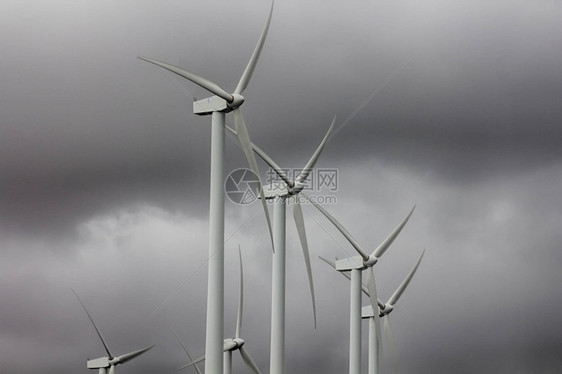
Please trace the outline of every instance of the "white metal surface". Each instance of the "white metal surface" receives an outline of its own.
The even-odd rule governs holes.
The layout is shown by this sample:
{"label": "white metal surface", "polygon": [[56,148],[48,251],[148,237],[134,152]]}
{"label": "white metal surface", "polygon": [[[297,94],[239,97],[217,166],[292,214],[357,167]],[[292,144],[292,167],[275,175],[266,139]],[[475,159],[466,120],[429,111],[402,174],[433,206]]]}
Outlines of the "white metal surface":
{"label": "white metal surface", "polygon": [[361,256],[352,256],[354,257],[349,257],[344,259],[338,260],[335,262],[335,266],[337,271],[348,271],[356,269],[362,270],[366,268],[363,262],[363,260]]}
{"label": "white metal surface", "polygon": [[103,357],[101,358],[93,359],[87,361],[87,368],[90,369],[105,368],[109,367],[109,358],[107,357]]}
{"label": "white metal surface", "polygon": [[286,201],[285,197],[277,197],[274,202],[273,232],[275,252],[272,259],[272,296],[271,325],[270,374],[284,374],[285,329],[285,294],[286,240]]}
{"label": "white metal surface", "polygon": [[200,115],[205,115],[212,114],[212,112],[219,112],[226,111],[228,107],[227,103],[224,99],[220,97],[215,95],[216,96],[209,97],[204,99],[198,100],[193,103],[193,113]]}
{"label": "white metal surface", "polygon": [[214,374],[220,374],[223,370],[223,339],[224,317],[224,188],[224,137],[225,114],[221,112],[213,112],[211,119],[211,150],[209,228],[209,263],[206,320],[205,373]]}
{"label": "white metal surface", "polygon": [[367,305],[367,306],[362,307],[361,313],[361,317],[362,319],[366,319],[374,316],[373,309],[371,305]]}
{"label": "white metal surface", "polygon": [[228,350],[226,350],[223,355],[223,361],[224,359],[223,366],[223,374],[229,374],[231,373],[232,363],[232,351]]}
{"label": "white metal surface", "polygon": [[350,299],[350,338],[349,361],[349,374],[361,374],[361,285],[362,271],[358,269],[353,269],[351,272]]}
{"label": "white metal surface", "polygon": [[[377,339],[377,334],[376,325],[374,317],[369,318],[368,353],[368,374],[379,374],[380,358],[379,356],[380,352],[380,348],[379,343]],[[371,310],[372,313],[372,307]]]}

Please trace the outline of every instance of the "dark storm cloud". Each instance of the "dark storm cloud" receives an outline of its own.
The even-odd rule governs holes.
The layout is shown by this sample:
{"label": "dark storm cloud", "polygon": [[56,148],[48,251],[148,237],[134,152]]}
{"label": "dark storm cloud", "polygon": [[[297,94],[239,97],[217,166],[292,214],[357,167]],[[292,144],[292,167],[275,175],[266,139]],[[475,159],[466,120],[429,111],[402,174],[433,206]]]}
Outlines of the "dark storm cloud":
{"label": "dark storm cloud", "polygon": [[[562,307],[560,242],[561,108],[560,4],[549,1],[446,2],[442,1],[389,3],[354,1],[345,3],[277,2],[264,52],[247,91],[243,110],[253,140],[285,167],[302,167],[337,114],[339,127],[317,165],[339,170],[338,203],[327,207],[368,249],[373,247],[417,204],[412,220],[376,270],[382,297],[387,297],[406,274],[423,248],[429,249],[417,275],[391,318],[401,372],[436,373],[559,372],[561,335],[556,311]],[[0,122],[0,231],[2,238],[0,329],[0,362],[7,371],[81,372],[86,358],[102,356],[103,349],[86,316],[69,289],[78,290],[115,352],[125,352],[156,343],[156,349],[120,368],[120,372],[170,372],[187,360],[167,327],[173,326],[196,355],[204,351],[206,282],[209,118],[192,115],[192,98],[205,98],[205,91],[135,58],[142,55],[177,64],[233,90],[267,16],[268,2],[242,1],[235,5],[222,2],[75,2],[35,3],[5,2],[0,17]],[[313,207],[304,207],[318,303],[318,329],[314,331],[306,274],[289,209],[288,213],[287,370],[293,373],[347,371],[349,282],[317,260],[316,255],[344,258],[353,250]],[[259,205],[237,206],[227,201],[225,333],[233,331],[237,299],[237,243],[243,248],[246,286],[244,326],[248,348],[264,372],[268,366],[271,251]],[[227,138],[227,171],[247,165],[235,141]],[[234,370],[242,370],[243,362],[235,356]]]}

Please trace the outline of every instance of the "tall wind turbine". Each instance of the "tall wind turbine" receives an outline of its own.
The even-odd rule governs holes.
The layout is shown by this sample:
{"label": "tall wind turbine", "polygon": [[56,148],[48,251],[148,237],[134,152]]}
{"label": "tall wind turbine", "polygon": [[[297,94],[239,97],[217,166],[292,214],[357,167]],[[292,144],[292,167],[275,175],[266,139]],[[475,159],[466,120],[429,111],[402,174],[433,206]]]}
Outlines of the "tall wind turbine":
{"label": "tall wind turbine", "polygon": [[[242,258],[240,249],[239,247],[240,269],[239,296],[238,310],[235,334],[234,338],[228,338],[223,340],[224,364],[224,369],[223,374],[230,374],[232,365],[232,352],[238,350],[240,353],[244,361],[251,370],[257,374],[261,374],[260,370],[244,347],[245,342],[241,337],[241,333],[243,309],[243,275]],[[198,363],[205,360],[205,354],[188,363],[178,369],[182,369]]]}
{"label": "tall wind turbine", "polygon": [[[361,373],[361,299],[362,271],[367,269],[367,286],[372,307],[377,306],[377,298],[376,285],[374,276],[373,267],[394,241],[405,225],[413,213],[415,205],[411,210],[407,216],[394,230],[371,254],[364,250],[344,227],[331,215],[324,208],[312,201],[311,202],[338,229],[350,243],[360,256],[356,256],[341,260],[336,261],[336,270],[341,271],[351,271],[350,304],[350,349],[349,370],[350,374]],[[379,313],[374,314],[378,342],[380,345],[381,340],[380,335],[380,326]]]}
{"label": "tall wind turbine", "polygon": [[87,361],[87,369],[99,369],[97,374],[115,374],[115,367],[120,364],[127,362],[153,348],[154,345],[119,356],[115,356],[109,351],[108,345],[87,309],[75,291],[72,290],[88,316],[101,341],[108,356],[90,360]]}
{"label": "tall wind turbine", "polygon": [[[379,367],[380,346],[377,337],[374,309],[371,304],[362,308],[362,319],[369,319],[369,334],[368,363],[368,374],[378,374],[380,365]],[[385,323],[388,322],[389,316],[416,272],[425,253],[424,249],[417,262],[399,286],[386,303],[383,303],[377,299],[379,314],[380,318],[385,317]],[[335,269],[336,269],[335,263],[320,256],[319,258]],[[370,297],[368,289],[365,285],[362,284],[362,289],[363,293]],[[351,280],[349,272],[340,272],[342,275]]]}
{"label": "tall wind turbine", "polygon": [[[272,16],[274,1],[272,0],[270,11],[264,28],[251,57],[233,93],[229,93],[213,82],[176,66],[144,57],[139,58],[168,70],[206,89],[216,95],[193,103],[194,113],[200,115],[211,115],[211,151],[209,235],[209,260],[206,326],[206,353],[208,358],[205,363],[205,373],[210,374],[221,374],[223,365],[222,346],[224,323],[224,175],[224,161],[225,113],[233,111],[236,131],[251,168],[259,179],[259,173],[256,160],[251,148],[251,143],[245,121],[239,108],[246,99],[242,95],[247,87],[256,66],[266,38]],[[273,239],[269,214],[262,189],[260,184],[260,192],[262,204],[266,217],[272,243]]]}
{"label": "tall wind turbine", "polygon": [[[312,300],[314,323],[316,329],[316,311],[313,280],[307,239],[302,210],[299,199],[299,194],[303,189],[307,180],[324,148],[333,130],[336,118],[334,118],[322,141],[305,166],[294,180],[290,179],[282,168],[257,145],[251,143],[252,149],[277,173],[284,183],[284,186],[273,185],[268,192],[268,198],[274,200],[273,234],[275,251],[273,255],[272,266],[272,297],[271,320],[271,343],[270,374],[284,374],[285,328],[286,260],[286,200],[292,198],[293,202],[293,216],[301,244],[308,276],[309,284]],[[229,128],[231,132],[235,131]]]}

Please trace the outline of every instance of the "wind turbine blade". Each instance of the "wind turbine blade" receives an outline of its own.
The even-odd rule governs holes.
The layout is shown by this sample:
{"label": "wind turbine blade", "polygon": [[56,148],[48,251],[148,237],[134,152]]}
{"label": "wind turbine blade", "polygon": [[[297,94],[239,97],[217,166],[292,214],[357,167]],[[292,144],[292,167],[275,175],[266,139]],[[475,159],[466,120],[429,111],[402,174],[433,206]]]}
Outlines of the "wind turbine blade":
{"label": "wind turbine blade", "polygon": [[[255,153],[276,172],[277,175],[289,186],[293,184],[284,171],[274,160],[263,151],[260,147],[253,143],[250,143]],[[237,134],[235,130],[227,126],[224,127],[228,130],[233,134],[237,136]]]}
{"label": "wind turbine blade", "polygon": [[333,120],[327,132],[321,142],[319,146],[314,153],[308,162],[299,174],[295,181],[298,185],[298,183],[303,183],[307,178],[311,172],[314,167],[328,140],[333,130],[335,124],[336,116],[334,116]]}
{"label": "wind turbine blade", "polygon": [[100,331],[94,321],[92,317],[83,303],[78,295],[75,291],[75,290],[71,288],[72,291],[79,302],[82,306],[88,316],[98,335],[103,345],[105,350],[111,360],[114,357],[109,350],[108,346]]}
{"label": "wind turbine blade", "polygon": [[374,250],[372,255],[377,258],[380,258],[393,242],[402,230],[414,211],[416,206],[414,205],[408,215],[395,229],[378,247]]}
{"label": "wind turbine blade", "polygon": [[258,179],[258,185],[261,203],[264,210],[269,231],[272,247],[274,252],[274,246],[272,229],[270,216],[268,211],[267,204],[260,179],[259,169],[252,149],[252,144],[250,140],[245,121],[241,113],[240,109],[236,108],[233,112],[234,112],[235,129],[240,143],[248,161],[250,168],[254,173]]}
{"label": "wind turbine blade", "polygon": [[369,291],[369,296],[374,317],[375,324],[377,335],[377,342],[379,346],[382,344],[381,333],[381,329],[379,313],[380,313],[378,305],[378,301],[376,287],[376,283],[375,281],[373,268],[372,266],[367,268],[367,287]]}
{"label": "wind turbine blade", "polygon": [[239,348],[239,350],[242,357],[246,364],[257,374],[261,374],[261,372],[255,363],[252,359],[248,352],[245,350],[243,346]]}
{"label": "wind turbine blade", "polygon": [[144,57],[137,57],[140,59],[148,62],[163,68],[180,76],[187,79],[196,84],[227,101],[229,103],[233,101],[232,95],[228,93],[215,83],[209,80],[192,73],[173,65],[167,63]]}
{"label": "wind turbine blade", "polygon": [[239,247],[240,270],[239,298],[239,299],[237,319],[235,335],[235,338],[239,338],[241,333],[242,320],[243,310],[243,275],[242,258],[240,246]]}
{"label": "wind turbine blade", "polygon": [[196,364],[200,362],[205,360],[205,355],[201,355],[203,356],[200,356],[194,360],[184,365],[183,365],[176,370],[181,370],[188,367]]}
{"label": "wind turbine blade", "polygon": [[115,374],[115,365],[111,365],[109,369],[108,374]]}
{"label": "wind turbine blade", "polygon": [[334,269],[336,269],[335,264],[334,262],[325,258],[321,256],[318,256],[319,260],[320,259],[329,265]]}
{"label": "wind turbine blade", "polygon": [[357,242],[345,228],[331,215],[323,208],[318,204],[312,201],[308,196],[303,193],[301,193],[304,197],[318,209],[324,216],[330,220],[335,227],[339,230],[355,249],[359,253],[365,262],[369,259],[369,255],[364,251],[362,249]]}
{"label": "wind turbine blade", "polygon": [[[189,352],[186,345],[183,342],[174,330],[170,327],[169,327],[172,332],[175,336],[187,355],[190,361],[194,360],[192,358],[192,357]],[[196,365],[194,365],[194,367],[198,374],[202,374],[198,366]]]}
{"label": "wind turbine blade", "polygon": [[275,172],[288,186],[292,186],[294,184],[293,183],[286,174],[284,170],[269,156],[259,147],[252,143],[253,148],[257,155],[272,168]]}
{"label": "wind turbine blade", "polygon": [[120,364],[124,363],[131,360],[153,348],[156,345],[153,345],[148,347],[122,355],[116,358],[116,361]]}
{"label": "wind turbine blade", "polygon": [[313,279],[312,275],[310,257],[306,234],[302,210],[299,199],[297,195],[293,207],[293,215],[295,223],[301,244],[303,252],[309,283],[310,290],[312,299],[313,313],[314,317],[314,324],[315,330],[317,325],[316,312],[316,307],[314,289]]}
{"label": "wind turbine blade", "polygon": [[387,303],[393,306],[394,306],[401,296],[416,272],[423,257],[425,253],[425,249],[424,249],[420,257],[410,272],[390,298]]}
{"label": "wind turbine blade", "polygon": [[271,6],[268,18],[265,26],[260,37],[251,57],[239,82],[234,92],[234,93],[238,94],[242,94],[246,88],[250,80],[253,73],[263,47],[269,28],[273,10],[274,0],[272,0]]}

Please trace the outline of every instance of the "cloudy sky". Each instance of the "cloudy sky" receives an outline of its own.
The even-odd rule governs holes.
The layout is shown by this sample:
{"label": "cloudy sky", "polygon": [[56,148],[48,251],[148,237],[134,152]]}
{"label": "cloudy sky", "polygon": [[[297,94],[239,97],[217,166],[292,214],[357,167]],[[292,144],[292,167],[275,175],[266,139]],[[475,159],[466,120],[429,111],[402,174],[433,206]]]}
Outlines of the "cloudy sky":
{"label": "cloudy sky", "polygon": [[[337,130],[317,166],[338,171],[336,203],[327,207],[366,248],[374,248],[417,203],[417,209],[402,234],[376,267],[381,298],[387,298],[426,247],[426,256],[391,320],[400,373],[561,373],[562,326],[558,312],[562,305],[562,197],[562,5],[556,1],[364,1],[333,2],[278,0],[263,54],[247,91],[243,110],[253,140],[286,168],[302,167],[337,114]],[[18,1],[0,0],[0,361],[3,372],[86,373],[85,359],[103,356],[104,350],[71,288],[80,294],[116,355],[156,343],[157,347],[119,369],[119,373],[171,373],[187,359],[167,327],[173,327],[197,356],[204,351],[208,239],[209,119],[192,114],[192,100],[207,97],[204,90],[136,58],[146,56],[179,65],[233,91],[263,27],[270,3],[265,1]],[[354,252],[345,240],[314,207],[304,206],[318,306],[318,329],[314,329],[305,268],[290,212],[287,216],[288,261],[286,368],[289,373],[339,373],[347,371],[349,282],[316,258],[320,256],[344,258]],[[237,300],[237,246],[242,246],[246,282],[244,329],[247,348],[263,372],[268,372],[271,250],[260,205],[239,206],[226,201],[226,261],[225,336],[233,335]],[[227,172],[247,165],[236,140],[226,138]],[[384,369],[392,369],[391,350],[386,348]],[[234,357],[234,371],[246,371],[239,357]]]}

